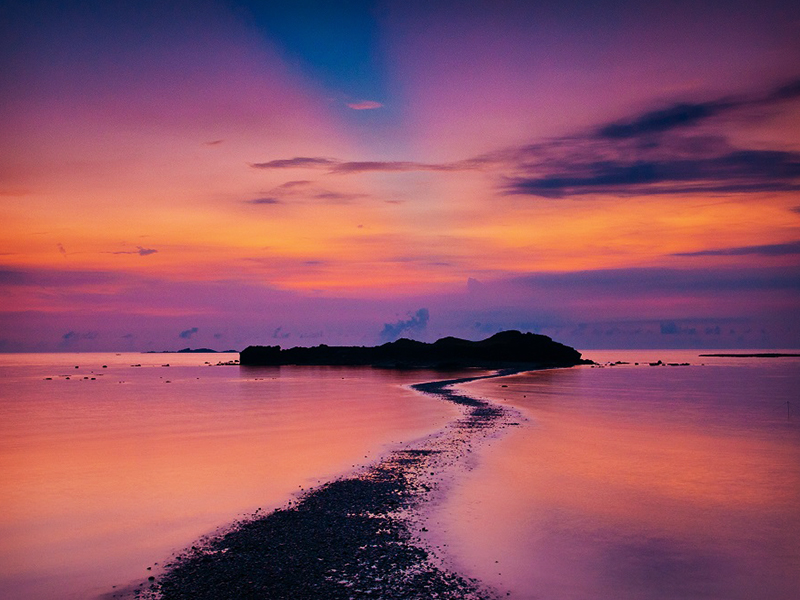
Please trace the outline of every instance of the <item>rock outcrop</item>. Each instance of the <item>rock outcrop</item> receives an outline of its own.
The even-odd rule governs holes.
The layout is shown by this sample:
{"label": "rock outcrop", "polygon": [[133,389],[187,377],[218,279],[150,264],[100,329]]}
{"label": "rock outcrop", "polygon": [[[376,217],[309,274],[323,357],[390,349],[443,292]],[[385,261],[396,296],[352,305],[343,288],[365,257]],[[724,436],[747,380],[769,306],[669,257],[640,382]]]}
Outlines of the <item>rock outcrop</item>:
{"label": "rock outcrop", "polygon": [[240,364],[245,366],[316,365],[347,366],[370,366],[392,368],[431,368],[440,369],[474,367],[491,368],[548,367],[562,367],[585,363],[580,353],[571,347],[559,343],[544,335],[514,331],[503,331],[481,341],[472,341],[451,337],[442,338],[433,343],[425,343],[404,338],[375,347],[337,346],[321,345],[307,348],[299,347],[283,349],[279,346],[249,346],[240,352]]}

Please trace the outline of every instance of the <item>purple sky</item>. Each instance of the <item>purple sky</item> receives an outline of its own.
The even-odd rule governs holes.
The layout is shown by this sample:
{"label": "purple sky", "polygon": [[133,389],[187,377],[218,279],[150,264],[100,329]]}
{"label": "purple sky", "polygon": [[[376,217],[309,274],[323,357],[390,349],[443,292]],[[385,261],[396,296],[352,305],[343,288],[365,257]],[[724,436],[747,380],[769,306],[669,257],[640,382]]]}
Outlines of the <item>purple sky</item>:
{"label": "purple sky", "polygon": [[238,350],[250,344],[373,344],[403,336],[429,341],[449,334],[476,340],[508,327],[542,333],[579,348],[800,348],[800,6],[795,2],[448,2],[228,2],[5,2],[0,10],[0,207],[0,351],[157,350],[199,346]]}

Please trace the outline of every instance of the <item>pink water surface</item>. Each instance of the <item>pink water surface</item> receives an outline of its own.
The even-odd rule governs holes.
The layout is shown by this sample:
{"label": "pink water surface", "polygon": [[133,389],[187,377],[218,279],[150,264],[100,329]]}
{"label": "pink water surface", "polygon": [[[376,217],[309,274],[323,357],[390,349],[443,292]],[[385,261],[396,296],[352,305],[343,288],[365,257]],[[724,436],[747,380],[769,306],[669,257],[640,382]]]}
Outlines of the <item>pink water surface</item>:
{"label": "pink water surface", "polygon": [[0,596],[17,600],[88,599],[149,575],[145,568],[192,543],[195,539],[260,508],[267,510],[286,503],[296,492],[372,461],[389,447],[434,431],[459,413],[450,404],[406,390],[405,384],[438,378],[434,372],[400,372],[363,368],[252,368],[204,365],[238,358],[234,355],[59,354],[55,355],[0,355]]}
{"label": "pink water surface", "polygon": [[[622,360],[632,364],[601,368],[584,367],[530,373],[461,385],[461,389],[520,409],[520,426],[509,430],[481,451],[475,466],[456,482],[447,500],[431,516],[434,542],[447,548],[452,566],[484,580],[511,598],[552,600],[659,599],[753,599],[792,600],[800,596],[800,359],[731,359],[699,358],[697,352],[585,352],[598,362]],[[693,366],[648,366],[655,361],[691,362]]]}

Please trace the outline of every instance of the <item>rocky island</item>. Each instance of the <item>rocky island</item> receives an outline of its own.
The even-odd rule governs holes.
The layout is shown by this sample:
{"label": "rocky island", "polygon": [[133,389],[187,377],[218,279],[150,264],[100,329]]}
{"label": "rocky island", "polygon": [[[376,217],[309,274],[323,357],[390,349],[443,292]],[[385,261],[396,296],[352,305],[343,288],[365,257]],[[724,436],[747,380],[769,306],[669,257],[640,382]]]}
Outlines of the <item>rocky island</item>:
{"label": "rocky island", "polygon": [[445,337],[433,343],[425,343],[404,338],[375,347],[351,346],[334,346],[296,347],[282,350],[280,346],[249,346],[240,352],[240,365],[247,366],[314,365],[343,366],[369,366],[389,368],[420,368],[451,369],[478,367],[491,369],[508,368],[522,368],[564,367],[587,363],[575,349],[554,341],[548,336],[511,330],[498,333],[482,341],[472,341],[451,337]]}

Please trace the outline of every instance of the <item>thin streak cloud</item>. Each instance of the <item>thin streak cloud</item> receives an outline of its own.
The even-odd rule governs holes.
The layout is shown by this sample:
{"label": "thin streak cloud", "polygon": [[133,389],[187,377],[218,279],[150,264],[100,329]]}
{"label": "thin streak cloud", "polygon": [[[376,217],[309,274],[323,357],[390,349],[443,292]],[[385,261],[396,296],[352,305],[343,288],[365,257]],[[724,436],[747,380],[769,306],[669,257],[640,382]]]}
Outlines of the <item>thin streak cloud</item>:
{"label": "thin streak cloud", "polygon": [[343,174],[369,172],[399,172],[430,171],[449,172],[475,170],[488,162],[486,158],[480,157],[449,163],[424,163],[412,161],[344,161],[335,159],[318,157],[297,157],[290,159],[280,159],[259,163],[251,163],[251,167],[258,169],[311,168],[327,169],[329,173]]}
{"label": "thin streak cloud", "polygon": [[792,191],[800,189],[800,153],[762,150],[741,150],[714,157],[687,159],[661,159],[628,161],[620,160],[597,161],[563,166],[564,170],[541,177],[522,177],[508,180],[507,192],[513,194],[527,194],[553,198],[599,193],[650,195],[655,194],[680,194],[701,192],[743,192]]}
{"label": "thin streak cloud", "polygon": [[601,138],[616,139],[630,138],[655,133],[659,133],[683,127],[689,127],[732,108],[736,108],[739,104],[732,102],[717,101],[717,102],[677,104],[662,110],[645,113],[631,121],[608,124],[600,128],[597,135]]}
{"label": "thin streak cloud", "polygon": [[372,110],[382,108],[384,104],[374,101],[360,101],[362,102],[350,103],[347,104],[348,107],[354,110]]}
{"label": "thin streak cloud", "polygon": [[724,113],[755,106],[766,106],[800,98],[800,78],[775,88],[765,94],[735,99],[727,98],[703,102],[678,103],[663,109],[647,112],[632,119],[609,124],[601,127],[596,134],[601,138],[621,139],[659,133],[691,126]]}
{"label": "thin streak cloud", "polygon": [[260,205],[270,205],[281,204],[281,201],[279,199],[272,197],[265,197],[261,198],[257,198],[245,201],[249,204]]}
{"label": "thin streak cloud", "polygon": [[137,246],[137,249],[132,251],[120,251],[110,252],[110,254],[119,255],[133,255],[148,256],[157,253],[158,251],[157,249],[145,248],[141,246]]}
{"label": "thin streak cloud", "polygon": [[295,157],[290,159],[280,159],[259,163],[252,163],[251,167],[258,169],[272,169],[295,168],[319,168],[334,165],[338,162],[329,158],[311,157]]}
{"label": "thin streak cloud", "polygon": [[672,256],[742,256],[749,255],[772,256],[779,256],[800,255],[800,241],[786,243],[748,246],[705,250],[692,252],[676,253]]}

